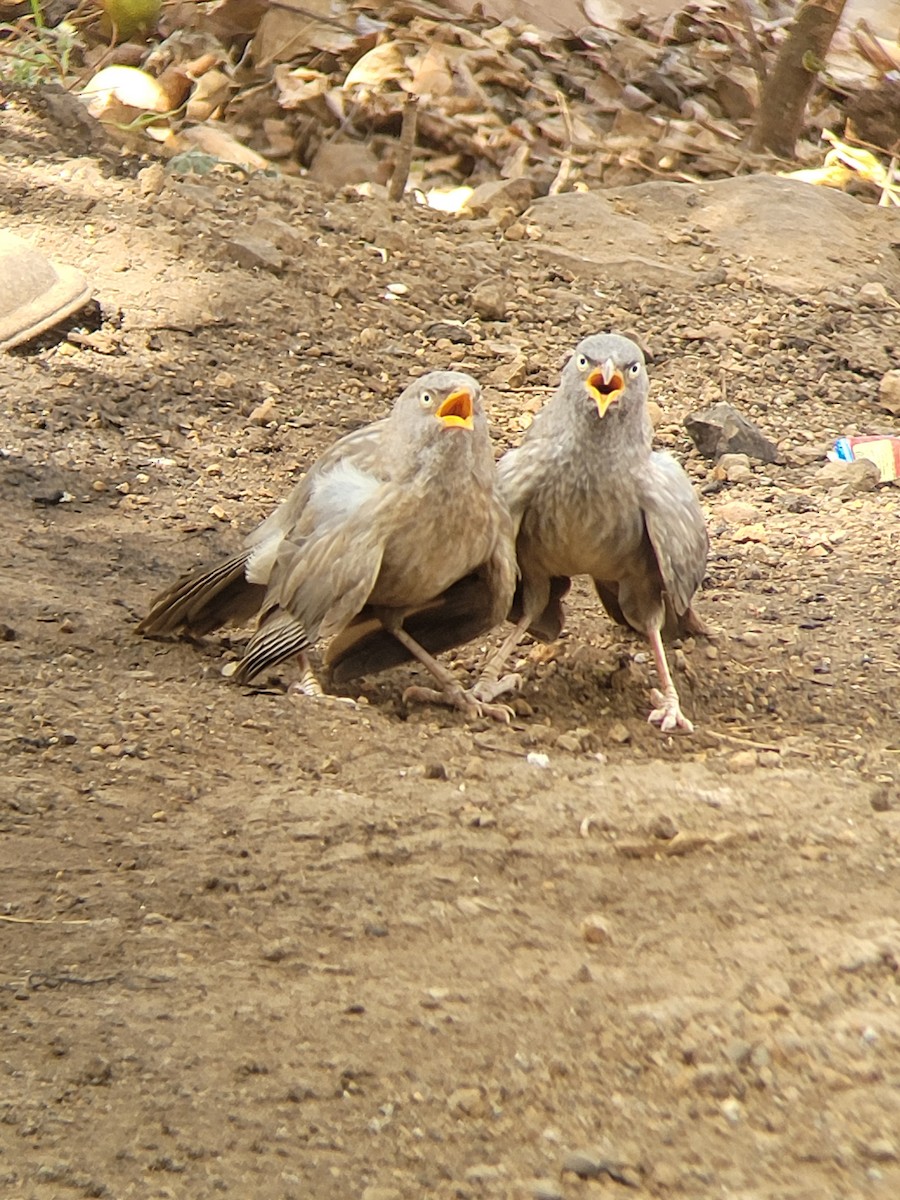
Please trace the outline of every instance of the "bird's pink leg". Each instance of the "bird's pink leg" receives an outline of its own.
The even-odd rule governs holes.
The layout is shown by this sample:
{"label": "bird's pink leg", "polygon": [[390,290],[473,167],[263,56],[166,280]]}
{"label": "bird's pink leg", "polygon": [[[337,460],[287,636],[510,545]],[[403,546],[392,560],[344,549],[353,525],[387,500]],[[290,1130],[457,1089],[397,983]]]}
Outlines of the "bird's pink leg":
{"label": "bird's pink leg", "polygon": [[300,696],[316,700],[356,707],[356,701],[350,697],[334,696],[325,693],[313,669],[308,655],[305,651],[298,654],[297,658],[301,671],[300,679],[290,684],[287,690],[288,696],[293,698]]}
{"label": "bird's pink leg", "polygon": [[689,732],[693,731],[693,723],[682,713],[678,694],[668,664],[659,627],[651,626],[647,632],[662,690],[654,689],[650,693],[655,707],[648,717],[649,722],[658,725],[663,732],[668,732],[677,728]]}
{"label": "bird's pink leg", "polygon": [[514,628],[504,640],[487,658],[484,666],[472,690],[473,694],[481,700],[489,702],[506,693],[517,690],[521,683],[521,676],[514,673],[506,674],[501,677],[500,673],[509,657],[519,644],[527,631],[531,618],[527,615],[522,617]]}
{"label": "bird's pink leg", "polygon": [[321,698],[325,694],[313,670],[308,654],[304,651],[297,655],[298,662],[301,670],[301,675],[299,680],[290,684],[288,690],[289,694],[301,694],[311,698]]}
{"label": "bird's pink leg", "polygon": [[394,637],[404,645],[414,657],[428,669],[441,686],[441,691],[412,685],[404,693],[404,700],[412,699],[446,704],[458,709],[470,717],[489,717],[509,723],[513,715],[512,710],[506,706],[492,704],[475,695],[473,691],[467,691],[452,674],[401,627],[397,627],[390,630]]}

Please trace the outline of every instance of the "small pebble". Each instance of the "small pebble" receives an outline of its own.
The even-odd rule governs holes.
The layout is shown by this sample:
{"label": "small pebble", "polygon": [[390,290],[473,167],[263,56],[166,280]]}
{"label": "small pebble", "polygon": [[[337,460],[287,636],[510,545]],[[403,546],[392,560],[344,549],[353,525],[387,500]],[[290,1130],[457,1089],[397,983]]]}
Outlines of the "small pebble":
{"label": "small pebble", "polygon": [[887,784],[881,784],[875,790],[870,799],[870,805],[875,812],[884,812],[892,810],[894,806],[891,787]]}
{"label": "small pebble", "polygon": [[652,837],[662,840],[670,840],[676,836],[678,832],[678,827],[672,818],[666,814],[660,814],[651,821],[648,831]]}
{"label": "small pebble", "polygon": [[554,1181],[549,1179],[541,1179],[535,1181],[532,1187],[532,1192],[533,1200],[564,1200],[564,1193]]}

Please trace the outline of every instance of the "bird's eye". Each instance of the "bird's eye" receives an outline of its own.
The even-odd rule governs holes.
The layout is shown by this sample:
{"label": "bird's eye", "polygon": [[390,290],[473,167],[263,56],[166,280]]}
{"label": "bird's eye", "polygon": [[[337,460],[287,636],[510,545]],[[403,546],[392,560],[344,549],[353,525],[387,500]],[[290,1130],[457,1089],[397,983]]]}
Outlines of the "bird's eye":
{"label": "bird's eye", "polygon": [[640,362],[634,362],[628,366],[628,371],[630,375],[635,376],[640,373]]}
{"label": "bird's eye", "polygon": [[589,365],[589,360],[585,355],[579,354],[576,358],[576,365],[579,371],[586,371]]}
{"label": "bird's eye", "polygon": [[421,401],[422,406],[426,408],[431,406],[433,401],[433,397],[431,393],[426,391],[422,393],[421,397]]}

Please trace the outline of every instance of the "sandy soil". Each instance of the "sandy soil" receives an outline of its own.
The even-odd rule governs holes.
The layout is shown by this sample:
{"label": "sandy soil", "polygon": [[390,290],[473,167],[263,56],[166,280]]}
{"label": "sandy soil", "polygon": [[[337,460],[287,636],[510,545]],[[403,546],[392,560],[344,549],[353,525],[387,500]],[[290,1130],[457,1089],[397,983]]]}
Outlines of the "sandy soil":
{"label": "sandy soil", "polygon": [[[823,452],[840,433],[889,428],[876,403],[879,378],[899,357],[898,305],[854,284],[853,265],[822,230],[847,285],[802,297],[771,290],[740,262],[688,289],[572,276],[529,237],[512,242],[491,226],[267,178],[175,181],[137,163],[114,168],[18,100],[4,112],[0,165],[4,225],[90,273],[102,309],[92,323],[3,358],[0,486],[4,515],[0,720],[4,783],[0,807],[3,961],[0,983],[0,1193],[21,1200],[75,1196],[375,1200],[645,1196],[806,1200],[900,1195],[900,843],[897,573],[900,491],[826,487]],[[184,569],[230,551],[334,437],[384,413],[400,387],[423,368],[457,363],[486,382],[499,453],[548,394],[575,339],[610,326],[640,335],[650,352],[659,441],[679,454],[703,494],[714,548],[699,608],[719,634],[675,652],[679,684],[697,733],[666,738],[646,724],[651,671],[644,646],[611,626],[581,587],[562,641],[523,650],[524,685],[511,727],[467,725],[456,713],[402,703],[412,669],[366,681],[355,706],[289,700],[283,676],[255,692],[221,678],[241,631],[195,643],[141,641],[132,630],[156,591]],[[781,446],[784,461],[723,483],[689,445],[681,418],[723,390]],[[248,266],[248,233],[277,245],[282,262]],[[476,287],[490,282],[503,294],[506,319],[490,320]],[[453,656],[460,674],[472,671],[484,647],[471,645]]]}

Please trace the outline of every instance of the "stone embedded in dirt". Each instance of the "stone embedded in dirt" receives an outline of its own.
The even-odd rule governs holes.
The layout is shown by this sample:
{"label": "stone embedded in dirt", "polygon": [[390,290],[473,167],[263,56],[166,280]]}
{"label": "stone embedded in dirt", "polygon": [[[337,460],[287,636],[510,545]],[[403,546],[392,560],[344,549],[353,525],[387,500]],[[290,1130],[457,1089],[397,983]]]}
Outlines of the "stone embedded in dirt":
{"label": "stone embedded in dirt", "polygon": [[488,376],[486,382],[496,386],[518,389],[524,386],[528,374],[527,363],[524,357],[518,356],[510,362],[504,362],[498,365]]}
{"label": "stone embedded in dirt", "polygon": [[526,178],[521,178],[485,182],[475,189],[466,203],[466,209],[475,216],[486,216],[492,209],[509,208],[517,216],[528,208],[536,194],[533,182]]}
{"label": "stone embedded in dirt", "polygon": [[402,1193],[394,1187],[386,1186],[370,1185],[364,1189],[360,1200],[403,1200]]}
{"label": "stone embedded in dirt", "polygon": [[860,1151],[864,1156],[873,1160],[882,1162],[895,1161],[900,1157],[900,1150],[897,1143],[886,1137],[879,1137],[860,1143]]}
{"label": "stone embedded in dirt", "polygon": [[448,1098],[447,1104],[451,1112],[456,1116],[482,1117],[487,1115],[488,1111],[487,1099],[480,1088],[470,1087],[463,1087],[455,1090]]}
{"label": "stone embedded in dirt", "polygon": [[268,215],[264,215],[257,218],[248,231],[250,236],[272,243],[281,250],[289,254],[302,252],[307,246],[307,235],[305,231],[281,219]]}
{"label": "stone embedded in dirt", "polygon": [[678,832],[678,827],[673,819],[667,814],[660,814],[653,819],[648,828],[648,832],[651,837],[663,840],[669,840],[675,837]]}
{"label": "stone embedded in dirt", "polygon": [[527,1196],[532,1200],[564,1200],[564,1193],[555,1181],[548,1179],[539,1179],[522,1189],[523,1196]]}
{"label": "stone embedded in dirt", "polygon": [[641,1187],[640,1173],[625,1161],[618,1153],[598,1150],[594,1151],[578,1150],[567,1154],[562,1165],[562,1171],[571,1173],[584,1180],[597,1179],[605,1175],[617,1182],[631,1188]]}
{"label": "stone embedded in dirt", "polygon": [[238,235],[225,241],[223,245],[223,254],[233,262],[247,269],[266,270],[275,273],[282,272],[284,265],[284,257],[270,241],[250,235]]}
{"label": "stone embedded in dirt", "polygon": [[747,525],[759,521],[760,511],[752,504],[742,501],[735,500],[723,504],[715,510],[716,517],[731,525]]}
{"label": "stone embedded in dirt", "polygon": [[581,750],[581,738],[572,732],[566,732],[558,736],[554,744],[556,748],[565,752],[572,753],[579,753]]}
{"label": "stone embedded in dirt", "polygon": [[276,404],[273,397],[269,396],[259,405],[254,408],[250,413],[248,419],[251,424],[260,426],[264,426],[276,419]]}
{"label": "stone embedded in dirt", "polygon": [[485,1186],[498,1183],[506,1177],[506,1171],[502,1166],[486,1163],[480,1163],[467,1168],[463,1175],[467,1182]]}
{"label": "stone embedded in dirt", "polygon": [[882,784],[875,790],[870,799],[870,804],[874,812],[883,812],[890,811],[895,807],[893,799],[890,785],[886,784]]}
{"label": "stone embedded in dirt", "polygon": [[757,752],[757,762],[760,767],[768,769],[779,767],[783,765],[783,760],[780,752],[773,749],[766,749]]}
{"label": "stone embedded in dirt", "polygon": [[879,385],[878,399],[879,405],[893,415],[900,415],[900,370],[896,369],[884,374]]}
{"label": "stone embedded in dirt", "polygon": [[427,326],[423,331],[425,336],[434,341],[445,339],[453,344],[472,345],[475,340],[473,333],[462,324],[458,322],[446,321],[440,321]]}
{"label": "stone embedded in dirt", "polygon": [[768,532],[764,524],[759,522],[749,524],[741,525],[734,530],[731,535],[731,540],[737,543],[746,543],[750,542],[760,544],[766,544],[768,541]]}
{"label": "stone embedded in dirt", "polygon": [[744,483],[751,482],[753,478],[749,456],[745,454],[728,453],[722,455],[713,470],[713,478],[735,483]]}
{"label": "stone embedded in dirt", "polygon": [[602,944],[608,942],[611,938],[609,925],[605,918],[599,914],[590,914],[581,920],[580,929],[583,939],[590,944]]}
{"label": "stone embedded in dirt", "polygon": [[884,284],[879,281],[870,281],[863,284],[859,289],[858,295],[861,300],[868,303],[878,305],[884,304],[893,305],[896,303],[891,296]]}
{"label": "stone embedded in dirt", "polygon": [[567,1154],[563,1161],[562,1168],[563,1172],[570,1172],[576,1175],[581,1179],[596,1179],[605,1173],[605,1166],[601,1157],[588,1151],[575,1151]]}
{"label": "stone embedded in dirt", "polygon": [[797,492],[798,493],[790,493],[786,495],[783,502],[785,511],[794,514],[800,514],[815,510],[816,505],[813,499],[806,494]]}
{"label": "stone embedded in dirt", "polygon": [[509,307],[506,292],[501,282],[494,280],[486,280],[476,286],[471,297],[473,307],[476,313],[482,320],[491,321],[503,321],[507,318]]}
{"label": "stone embedded in dirt", "polygon": [[631,732],[623,722],[619,721],[614,721],[607,731],[607,740],[616,744],[624,744],[630,741],[631,737]]}
{"label": "stone embedded in dirt", "polygon": [[166,181],[165,170],[162,163],[156,162],[138,172],[137,177],[137,182],[139,193],[144,196],[158,195],[162,191]]}
{"label": "stone embedded in dirt", "polygon": [[708,408],[688,415],[684,420],[684,426],[701,455],[708,459],[717,459],[726,454],[743,454],[766,463],[773,463],[780,460],[780,454],[776,446],[752,423],[727,402],[722,401]]}
{"label": "stone embedded in dirt", "polygon": [[728,770],[733,773],[743,773],[753,770],[757,765],[756,751],[752,750],[740,750],[732,754],[727,761]]}
{"label": "stone embedded in dirt", "polygon": [[878,466],[872,461],[861,458],[850,462],[841,461],[827,462],[816,474],[815,479],[820,486],[827,489],[841,488],[850,493],[864,493],[874,491],[880,483],[880,472]]}

